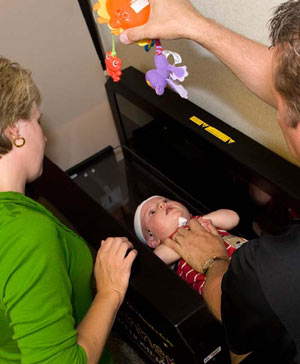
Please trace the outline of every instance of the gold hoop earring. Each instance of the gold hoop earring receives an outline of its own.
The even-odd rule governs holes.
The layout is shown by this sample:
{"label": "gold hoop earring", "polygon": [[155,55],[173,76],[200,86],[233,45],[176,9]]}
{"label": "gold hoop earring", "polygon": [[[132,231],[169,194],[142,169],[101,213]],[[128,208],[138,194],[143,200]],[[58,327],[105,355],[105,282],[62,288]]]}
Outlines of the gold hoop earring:
{"label": "gold hoop earring", "polygon": [[22,137],[18,137],[13,140],[14,145],[18,148],[23,147],[25,143],[25,139]]}

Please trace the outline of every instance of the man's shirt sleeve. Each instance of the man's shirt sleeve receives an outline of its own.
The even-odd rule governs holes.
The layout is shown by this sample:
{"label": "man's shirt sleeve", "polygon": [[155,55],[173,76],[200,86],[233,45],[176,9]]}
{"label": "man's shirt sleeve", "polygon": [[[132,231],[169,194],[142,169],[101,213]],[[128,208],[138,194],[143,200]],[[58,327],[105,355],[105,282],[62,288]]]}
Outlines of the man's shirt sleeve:
{"label": "man's shirt sleeve", "polygon": [[292,341],[284,326],[274,312],[264,294],[257,272],[257,258],[259,255],[260,244],[264,243],[257,239],[246,243],[242,246],[234,253],[228,270],[225,274],[222,281],[222,300],[221,307],[222,321],[225,331],[228,346],[231,351],[237,354],[243,354],[251,352],[261,353],[261,357],[265,355],[270,359],[272,355],[277,358],[281,355],[285,356],[291,350]]}

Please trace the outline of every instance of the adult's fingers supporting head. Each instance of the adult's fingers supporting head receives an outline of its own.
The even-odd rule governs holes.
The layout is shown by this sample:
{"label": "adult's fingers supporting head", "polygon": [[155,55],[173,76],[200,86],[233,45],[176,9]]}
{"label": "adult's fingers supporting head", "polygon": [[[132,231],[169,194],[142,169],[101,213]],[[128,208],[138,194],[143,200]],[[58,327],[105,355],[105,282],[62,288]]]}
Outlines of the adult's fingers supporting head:
{"label": "adult's fingers supporting head", "polygon": [[180,255],[181,248],[179,243],[176,242],[172,239],[168,238],[163,241],[163,244],[172,249],[177,253]]}
{"label": "adult's fingers supporting head", "polygon": [[181,228],[178,229],[176,233],[177,234],[181,235],[182,236],[187,236],[191,234],[189,233],[191,233],[189,229],[181,227]]}
{"label": "adult's fingers supporting head", "polygon": [[207,231],[205,229],[198,220],[193,218],[193,219],[190,220],[189,224],[190,230],[194,233],[198,234],[202,234]]}
{"label": "adult's fingers supporting head", "polygon": [[172,240],[173,240],[178,244],[180,244],[180,240],[179,242],[180,236],[181,238],[184,236],[180,235],[177,231],[174,235],[173,233]]}

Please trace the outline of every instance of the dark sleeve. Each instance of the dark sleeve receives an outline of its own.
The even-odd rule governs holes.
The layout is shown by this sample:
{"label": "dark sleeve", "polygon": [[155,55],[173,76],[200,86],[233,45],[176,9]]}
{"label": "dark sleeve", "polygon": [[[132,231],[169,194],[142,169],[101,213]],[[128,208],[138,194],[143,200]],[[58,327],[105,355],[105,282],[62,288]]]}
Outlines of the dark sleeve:
{"label": "dark sleeve", "polygon": [[268,361],[272,355],[277,359],[281,357],[283,363],[287,362],[282,359],[294,348],[291,338],[279,319],[275,314],[266,298],[257,273],[257,255],[260,248],[261,241],[259,239],[246,243],[242,246],[233,254],[230,266],[222,281],[222,302],[221,307],[222,321],[225,331],[227,342],[230,350],[237,354],[243,354],[251,352],[258,353],[260,358],[264,356],[268,357]]}

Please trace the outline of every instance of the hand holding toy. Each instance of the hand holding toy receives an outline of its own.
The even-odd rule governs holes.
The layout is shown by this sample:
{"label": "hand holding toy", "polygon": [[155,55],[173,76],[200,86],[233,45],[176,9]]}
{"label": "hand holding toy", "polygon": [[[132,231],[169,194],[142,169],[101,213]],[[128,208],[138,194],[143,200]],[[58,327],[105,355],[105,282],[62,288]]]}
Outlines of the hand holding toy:
{"label": "hand holding toy", "polygon": [[[118,58],[115,50],[114,35],[120,35],[126,29],[139,26],[144,24],[148,21],[150,13],[150,5],[148,0],[97,0],[93,8],[98,14],[97,21],[101,24],[107,23],[113,36],[112,45],[112,51],[107,52],[105,61],[107,72],[113,79],[114,83],[120,81],[122,60]],[[151,70],[146,73],[146,81],[148,85],[155,89],[157,95],[162,95],[165,89],[168,85],[182,97],[187,99],[187,92],[183,86],[178,83],[182,82],[188,74],[185,66],[177,66],[175,65],[182,62],[180,55],[177,53],[169,51],[162,51],[162,47],[159,40],[138,41],[138,44],[144,46],[147,53],[153,45],[156,44],[156,54],[154,59],[155,63],[155,69]],[[174,59],[174,64],[172,65],[167,61],[170,54]]]}

